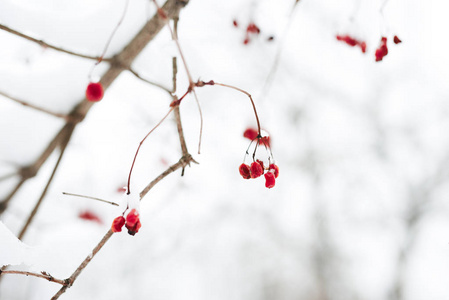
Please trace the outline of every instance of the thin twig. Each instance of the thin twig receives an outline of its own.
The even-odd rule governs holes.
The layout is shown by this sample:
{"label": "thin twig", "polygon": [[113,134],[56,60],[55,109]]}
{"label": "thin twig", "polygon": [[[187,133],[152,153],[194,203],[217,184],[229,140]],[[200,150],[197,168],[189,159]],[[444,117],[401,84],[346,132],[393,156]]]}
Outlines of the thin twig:
{"label": "thin twig", "polygon": [[113,38],[123,21],[127,11],[128,10],[129,0],[126,0],[125,2],[125,6],[121,16],[118,22],[114,28],[108,39],[106,44],[101,55],[95,64],[94,64],[89,73],[89,79],[91,79],[92,74],[94,70],[102,61],[106,53]]}
{"label": "thin twig", "polygon": [[64,285],[51,299],[51,300],[55,300],[59,298],[69,287],[71,287],[79,275],[86,267],[93,258],[105,244],[110,238],[113,234],[112,230],[110,228],[108,231],[98,244],[95,247],[92,251],[90,255],[88,255],[74,272],[67,280],[67,284]]}
{"label": "thin twig", "polygon": [[127,70],[137,78],[144,82],[157,87],[163,90],[169,94],[172,95],[172,92],[167,88],[162,85],[148,80],[144,78],[131,68],[127,68],[129,69]]}
{"label": "thin twig", "polygon": [[258,115],[255,104],[252,98],[251,94],[250,94],[244,90],[234,86],[220,83],[214,82],[213,81],[213,85],[217,85],[233,89],[238,91],[248,96],[250,100],[255,114],[258,130],[258,136],[261,137],[261,128]]}
{"label": "thin twig", "polygon": [[54,282],[60,284],[64,286],[68,284],[68,281],[55,278],[49,274],[45,272],[39,273],[30,272],[26,271],[10,270],[0,270],[0,275],[5,274],[14,274],[30,276],[41,278],[45,279],[51,282]]}
{"label": "thin twig", "polygon": [[120,205],[114,202],[98,198],[89,196],[76,194],[64,192],[62,192],[62,194],[72,196],[80,197],[94,200],[106,203],[117,206],[119,206]]}
{"label": "thin twig", "polygon": [[0,95],[13,101],[22,105],[33,109],[47,114],[55,117],[65,119],[67,122],[69,119],[67,115],[53,112],[41,107],[31,104],[5,93],[0,91]]}
{"label": "thin twig", "polygon": [[34,218],[40,207],[43,202],[44,199],[51,184],[62,159],[69,141],[73,132],[74,131],[70,132],[69,132],[63,141],[63,143],[61,146],[60,154],[51,174],[43,191],[39,199],[35,205],[29,216],[26,221],[18,236],[18,239],[22,240],[26,232]]}
{"label": "thin twig", "polygon": [[173,111],[174,107],[171,107],[165,116],[152,128],[140,142],[136,151],[131,167],[129,173],[127,185],[127,193],[128,195],[131,193],[130,186],[131,176],[139,150],[140,150],[140,148],[149,135],[157,128],[158,128],[169,115],[172,111]]}
{"label": "thin twig", "polygon": [[[0,24],[0,29],[6,31],[15,35],[23,38],[32,42],[36,43],[41,46],[74,56],[93,60],[98,60],[101,58],[98,56],[93,56],[76,53],[47,43],[41,40],[39,40],[24,34],[11,28],[4,25]],[[106,58],[108,59],[103,59],[103,61],[109,61],[112,59]]]}
{"label": "thin twig", "polygon": [[201,106],[198,99],[195,89],[191,90],[193,91],[194,96],[197,106],[200,116],[200,130],[199,135],[198,150],[198,154],[200,154],[201,150],[202,135],[203,127],[203,118],[202,113]]}

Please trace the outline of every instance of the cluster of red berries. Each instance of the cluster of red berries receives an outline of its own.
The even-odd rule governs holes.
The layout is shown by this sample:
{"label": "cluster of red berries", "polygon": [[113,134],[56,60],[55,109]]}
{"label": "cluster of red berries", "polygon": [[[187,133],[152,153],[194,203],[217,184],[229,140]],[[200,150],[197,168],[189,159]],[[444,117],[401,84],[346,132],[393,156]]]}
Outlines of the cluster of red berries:
{"label": "cluster of red berries", "polygon": [[366,48],[367,46],[365,41],[360,41],[348,35],[338,35],[336,36],[337,40],[345,42],[347,44],[352,47],[357,46],[359,46],[361,49],[362,53],[364,53],[366,52]]}
{"label": "cluster of red berries", "polygon": [[[266,181],[265,186],[268,188],[273,188],[275,185],[275,180],[279,175],[279,168],[275,163],[270,163],[273,157],[271,152],[270,145],[271,141],[269,136],[261,136],[257,130],[252,128],[247,128],[244,132],[243,136],[251,141],[250,147],[253,142],[257,141],[254,151],[253,156],[253,163],[250,165],[242,163],[239,168],[240,175],[245,179],[257,178],[264,175]],[[262,160],[254,160],[257,149],[259,145],[263,145],[269,152],[269,159],[268,157],[269,165],[266,169]],[[245,156],[245,159],[248,154],[248,149]]]}
{"label": "cluster of red berries", "polygon": [[132,209],[128,214],[125,219],[123,215],[115,218],[112,224],[111,229],[114,233],[116,232],[120,232],[122,231],[122,227],[124,226],[128,229],[128,233],[133,236],[138,232],[141,227],[141,223],[139,218],[139,214],[136,209]]}
{"label": "cluster of red berries", "polygon": [[[260,160],[256,160],[250,165],[242,163],[239,168],[240,175],[245,179],[257,178],[264,174],[265,182],[265,186],[268,188],[273,188],[275,185],[275,180],[279,175],[279,167],[275,164],[270,164],[268,168],[265,168],[263,162]],[[267,170],[266,174],[264,170]]]}
{"label": "cluster of red berries", "polygon": [[[387,39],[386,37],[382,37],[381,40],[379,47],[377,48],[375,52],[376,62],[381,61],[385,55],[386,56],[388,53],[387,43]],[[395,35],[393,39],[393,42],[396,44],[403,42]]]}
{"label": "cluster of red berries", "polygon": [[104,90],[102,84],[99,82],[96,83],[92,82],[87,85],[85,96],[86,94],[86,99],[91,102],[97,102],[101,100],[103,98],[104,94]]}
{"label": "cluster of red berries", "polygon": [[[355,46],[359,46],[361,49],[362,53],[366,53],[366,46],[367,48],[366,42],[358,40],[348,35],[336,35],[336,39],[340,41],[344,42],[350,46],[354,47]],[[388,54],[387,39],[386,37],[381,37],[381,41],[379,47],[376,49],[375,54],[375,60],[376,62],[381,61]],[[398,37],[396,34],[393,39],[394,44],[398,44],[402,42]]]}
{"label": "cluster of red berries", "polygon": [[[245,33],[245,39],[243,40],[243,44],[247,45],[251,40],[250,37],[253,35],[259,35],[261,32],[260,28],[253,22],[251,22],[247,25]],[[239,25],[237,21],[238,20],[233,20],[233,26],[237,28]],[[267,39],[267,41],[271,41],[275,39],[274,38],[273,36],[268,36]]]}

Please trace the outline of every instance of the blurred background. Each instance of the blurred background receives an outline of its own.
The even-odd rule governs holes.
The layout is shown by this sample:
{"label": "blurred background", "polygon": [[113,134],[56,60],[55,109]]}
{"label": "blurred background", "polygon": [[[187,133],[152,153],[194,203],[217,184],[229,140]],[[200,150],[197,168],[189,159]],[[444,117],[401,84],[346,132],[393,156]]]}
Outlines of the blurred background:
{"label": "blurred background", "polygon": [[[382,0],[220,1],[192,0],[180,13],[179,40],[193,78],[231,84],[252,93],[263,129],[270,134],[272,151],[281,172],[274,188],[266,189],[262,178],[245,181],[237,172],[249,143],[242,132],[257,125],[247,96],[220,86],[197,88],[204,120],[201,154],[197,154],[201,119],[194,98],[189,94],[181,104],[181,113],[188,149],[196,161],[181,178],[179,170],[162,180],[140,203],[142,229],[133,237],[124,232],[114,235],[65,294],[62,299],[225,299],[392,300],[449,299],[449,210],[447,198],[449,194],[449,121],[448,86],[449,74],[447,1],[440,0]],[[120,188],[126,185],[129,170],[139,141],[167,113],[171,99],[165,91],[141,81],[125,70],[106,92],[103,100],[95,104],[84,121],[77,126],[42,205],[23,239],[31,254],[10,269],[45,271],[57,278],[67,278],[96,245],[123,209],[87,199],[62,195],[62,191],[107,199],[125,205],[129,201]],[[65,115],[83,98],[94,62],[44,48],[4,31],[0,31],[0,92]],[[13,0],[0,0],[0,24],[74,52],[100,56],[127,3],[123,0]],[[34,163],[65,121],[25,107],[0,95],[0,202],[12,191],[21,178],[15,174],[19,168]],[[131,188],[134,198],[147,184],[182,156],[174,120],[171,115],[144,143],[137,158]],[[145,78],[171,89],[172,57],[180,55],[166,27],[133,62],[133,69]],[[22,186],[0,218],[9,230],[17,235],[44,188],[59,155],[56,150],[37,174]],[[61,286],[41,279],[5,274],[0,280],[0,299],[49,299]],[[124,48],[155,12],[152,1],[131,0],[123,22],[113,38],[105,57],[110,57]],[[335,38],[344,34],[367,43],[366,53]],[[189,83],[179,58],[178,97],[185,93]],[[387,37],[388,55],[376,63],[374,55],[382,37]],[[92,71],[93,79],[99,79],[109,65],[103,62]],[[247,26],[253,22],[261,31],[247,35]],[[0,259],[9,250],[0,241]],[[266,150],[260,149],[257,157],[267,160]],[[395,34],[403,41],[393,44]],[[98,218],[89,220],[86,211]]]}

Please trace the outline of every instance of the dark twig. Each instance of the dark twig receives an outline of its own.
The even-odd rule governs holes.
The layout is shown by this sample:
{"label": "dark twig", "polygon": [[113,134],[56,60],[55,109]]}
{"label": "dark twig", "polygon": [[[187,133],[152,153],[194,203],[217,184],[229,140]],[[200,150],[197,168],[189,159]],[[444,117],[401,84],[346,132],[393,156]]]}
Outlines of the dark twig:
{"label": "dark twig", "polygon": [[[39,40],[24,34],[20,32],[10,28],[4,25],[0,24],[0,29],[8,32],[25,39],[38,44],[39,45],[43,47],[48,48],[64,53],[74,56],[93,60],[98,60],[102,57],[97,56],[93,56],[76,53],[62,48],[51,45],[41,40]],[[104,61],[110,61],[109,57],[106,59],[101,59]]]}

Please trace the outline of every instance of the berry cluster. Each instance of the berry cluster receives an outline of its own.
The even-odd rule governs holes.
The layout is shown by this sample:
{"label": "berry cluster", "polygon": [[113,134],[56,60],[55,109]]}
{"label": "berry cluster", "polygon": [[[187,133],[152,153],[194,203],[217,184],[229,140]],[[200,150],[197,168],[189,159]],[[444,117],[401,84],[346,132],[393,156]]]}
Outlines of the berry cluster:
{"label": "berry cluster", "polygon": [[124,225],[128,229],[128,233],[133,236],[138,232],[141,227],[141,223],[139,218],[139,214],[136,209],[132,209],[128,214],[126,218],[126,220],[123,215],[115,218],[112,224],[111,229],[114,233],[117,232],[121,232]]}
{"label": "berry cluster", "polygon": [[[362,53],[365,53],[367,47],[366,42],[358,40],[348,35],[336,35],[336,39],[343,42],[352,47],[356,46],[360,47]],[[379,47],[376,49],[375,54],[375,61],[377,62],[382,61],[383,58],[388,54],[387,39],[386,37],[381,37],[381,41]],[[394,43],[398,44],[402,42],[398,37],[396,34],[393,39]]]}
{"label": "berry cluster", "polygon": [[[243,40],[243,44],[246,45],[251,41],[251,36],[256,36],[260,35],[261,31],[259,27],[253,22],[250,22],[247,26],[245,32],[245,39]],[[233,26],[237,28],[239,27],[237,20],[233,20]],[[265,39],[268,41],[270,41],[274,40],[274,37],[273,36],[269,36]]]}
{"label": "berry cluster", "polygon": [[[239,172],[241,176],[245,179],[257,178],[264,175],[266,181],[264,185],[268,188],[273,188],[275,185],[275,180],[279,175],[279,167],[275,164],[270,162],[273,158],[270,147],[270,137],[266,136],[262,137],[256,129],[248,128],[243,135],[246,138],[251,140],[250,147],[253,142],[257,140],[254,151],[253,156],[253,162],[249,165],[243,162],[239,167]],[[259,145],[263,145],[268,151],[270,148],[268,160],[269,162],[268,167],[265,167],[264,162],[258,159],[255,160],[255,156],[257,149]],[[245,157],[249,154],[247,149]]]}

